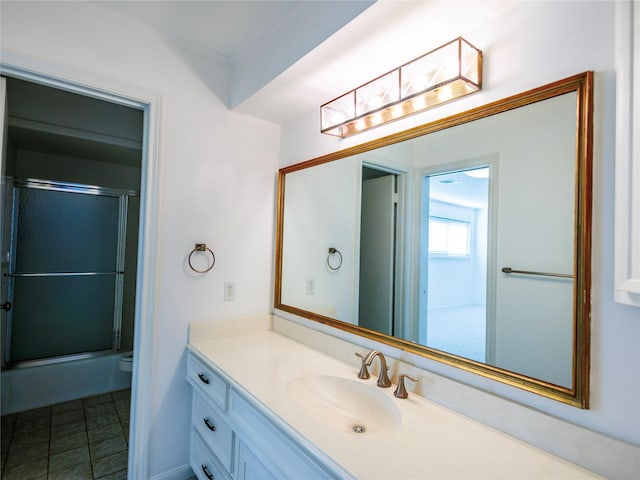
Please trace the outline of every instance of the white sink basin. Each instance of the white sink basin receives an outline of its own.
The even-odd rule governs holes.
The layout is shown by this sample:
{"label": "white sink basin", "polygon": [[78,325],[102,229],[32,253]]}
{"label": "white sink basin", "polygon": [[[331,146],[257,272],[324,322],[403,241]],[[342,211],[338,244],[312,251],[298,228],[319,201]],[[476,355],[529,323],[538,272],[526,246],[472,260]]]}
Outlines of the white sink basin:
{"label": "white sink basin", "polygon": [[382,433],[397,430],[401,424],[400,412],[392,400],[378,387],[354,380],[331,376],[320,375],[296,378],[288,384],[288,393],[298,404],[302,410],[326,425],[340,431],[358,434]]}

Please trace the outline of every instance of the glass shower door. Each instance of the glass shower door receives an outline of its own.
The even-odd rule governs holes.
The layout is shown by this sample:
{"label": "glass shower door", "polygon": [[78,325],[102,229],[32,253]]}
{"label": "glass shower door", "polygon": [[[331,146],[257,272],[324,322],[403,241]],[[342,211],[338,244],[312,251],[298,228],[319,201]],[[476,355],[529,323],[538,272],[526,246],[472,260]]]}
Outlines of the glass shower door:
{"label": "glass shower door", "polygon": [[5,360],[8,364],[112,349],[117,347],[121,317],[121,308],[126,208],[127,195],[108,194],[101,188],[28,181],[14,186],[12,208],[12,242],[10,268],[10,294],[13,306],[9,323],[8,342]]}

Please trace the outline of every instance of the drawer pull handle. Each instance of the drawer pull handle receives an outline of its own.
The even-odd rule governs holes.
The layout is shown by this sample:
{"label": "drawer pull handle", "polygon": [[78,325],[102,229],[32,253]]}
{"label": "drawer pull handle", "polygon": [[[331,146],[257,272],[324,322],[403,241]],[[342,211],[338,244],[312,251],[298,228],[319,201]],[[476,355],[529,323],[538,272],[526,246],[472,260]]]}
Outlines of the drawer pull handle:
{"label": "drawer pull handle", "polygon": [[215,425],[212,424],[209,419],[205,417],[206,418],[203,418],[204,423],[207,427],[209,430],[214,431],[216,430]]}
{"label": "drawer pull handle", "polygon": [[198,376],[201,381],[206,384],[209,384],[209,380],[204,374],[200,373],[198,373]]}
{"label": "drawer pull handle", "polygon": [[213,474],[211,473],[205,464],[202,464],[201,467],[202,470],[205,475],[209,480],[213,480],[214,478]]}

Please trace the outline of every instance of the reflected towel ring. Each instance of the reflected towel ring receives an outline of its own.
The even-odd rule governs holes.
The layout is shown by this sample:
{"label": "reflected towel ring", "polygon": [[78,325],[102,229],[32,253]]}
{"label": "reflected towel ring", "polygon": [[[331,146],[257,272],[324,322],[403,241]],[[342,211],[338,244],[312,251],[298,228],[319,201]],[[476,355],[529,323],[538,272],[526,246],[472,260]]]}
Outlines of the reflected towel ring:
{"label": "reflected towel ring", "polygon": [[[197,273],[207,273],[212,269],[215,264],[215,256],[212,250],[204,243],[196,243],[194,249],[190,253],[188,257],[188,263],[191,270]],[[196,252],[210,252],[212,259],[210,266],[208,268],[201,270],[196,269],[192,264],[191,259],[192,261],[192,255]]]}
{"label": "reflected towel ring", "polygon": [[[343,260],[342,253],[341,255],[340,251],[333,247],[329,247],[328,252],[327,261],[327,265],[331,270],[335,271],[341,268]],[[330,261],[332,255],[337,255],[339,256],[339,260],[337,266],[332,266]]]}

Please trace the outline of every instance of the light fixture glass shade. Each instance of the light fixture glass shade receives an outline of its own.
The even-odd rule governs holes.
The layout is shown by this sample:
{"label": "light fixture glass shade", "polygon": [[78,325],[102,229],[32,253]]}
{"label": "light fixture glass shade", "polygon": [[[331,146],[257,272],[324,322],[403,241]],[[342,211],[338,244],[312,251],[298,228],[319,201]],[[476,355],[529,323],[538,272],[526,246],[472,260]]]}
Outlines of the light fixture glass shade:
{"label": "light fixture glass shade", "polygon": [[350,119],[355,118],[355,90],[354,90],[326,104],[321,107],[322,130],[326,130],[349,121]]}
{"label": "light fixture glass shade", "polygon": [[321,106],[321,133],[345,137],[367,129],[441,104],[482,89],[482,52],[460,37],[383,75]]}
{"label": "light fixture glass shade", "polygon": [[376,79],[362,86],[355,90],[356,100],[355,111],[357,116],[361,116],[373,111],[376,111],[382,108],[395,103],[399,100],[399,71],[395,70]]}

